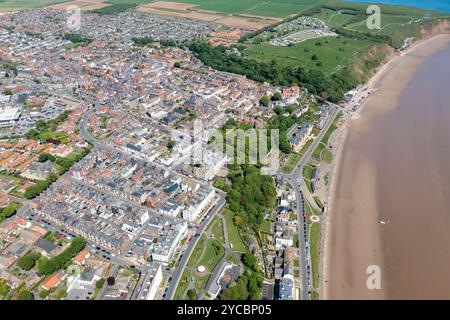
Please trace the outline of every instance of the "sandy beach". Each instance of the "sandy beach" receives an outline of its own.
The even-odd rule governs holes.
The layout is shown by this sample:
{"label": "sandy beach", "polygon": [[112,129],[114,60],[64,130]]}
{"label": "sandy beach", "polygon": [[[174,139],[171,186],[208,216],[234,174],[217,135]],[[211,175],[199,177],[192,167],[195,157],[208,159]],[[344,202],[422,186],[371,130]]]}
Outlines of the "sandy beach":
{"label": "sandy beach", "polygon": [[[432,121],[440,121],[432,115],[437,112],[426,104],[437,95],[430,83],[430,96],[426,98],[420,92],[426,85],[428,74],[418,74],[422,65],[437,53],[444,52],[450,46],[450,35],[438,35],[415,45],[383,66],[368,83],[368,87],[376,91],[366,102],[358,119],[352,120],[343,145],[339,149],[334,167],[331,191],[331,202],[328,215],[323,266],[323,299],[359,299],[450,298],[450,272],[446,272],[450,256],[450,232],[437,232],[450,229],[450,201],[443,196],[442,190],[450,190],[450,170],[441,165],[450,151],[450,142],[441,141],[450,135],[438,128]],[[370,266],[378,266],[381,271],[381,290],[368,290],[366,283],[369,276],[366,269]],[[410,88],[417,76],[426,84],[416,83]],[[438,109],[443,113],[448,112],[450,121],[450,111]],[[410,92],[405,98],[405,90]]]}

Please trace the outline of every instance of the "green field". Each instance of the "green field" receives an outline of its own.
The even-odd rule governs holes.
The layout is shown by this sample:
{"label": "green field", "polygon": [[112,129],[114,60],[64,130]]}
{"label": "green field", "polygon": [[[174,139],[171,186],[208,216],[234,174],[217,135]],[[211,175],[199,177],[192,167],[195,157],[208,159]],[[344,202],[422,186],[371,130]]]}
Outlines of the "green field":
{"label": "green field", "polygon": [[4,1],[0,1],[0,9],[25,9],[42,7],[47,6],[54,4],[63,2],[67,2],[69,0],[2,0]]}
{"label": "green field", "polygon": [[226,222],[227,226],[228,238],[233,250],[240,252],[244,252],[247,250],[246,249],[240,237],[239,232],[237,228],[234,224],[233,219],[234,214],[232,211],[228,210],[224,210],[223,212]]}
{"label": "green field", "polygon": [[313,176],[314,169],[317,167],[309,163],[305,165],[303,169],[303,176],[305,179],[312,180]]}
{"label": "green field", "polygon": [[327,0],[264,0],[266,1],[258,0],[168,0],[166,1],[193,4],[199,5],[194,9],[208,10],[220,12],[233,15],[242,14],[265,16],[279,18],[284,18],[290,16],[290,15],[299,13],[320,4],[327,2]]}
{"label": "green field", "polygon": [[[361,40],[345,39],[338,37],[325,37],[317,39],[311,39],[289,47],[280,46],[276,46],[266,43],[252,45],[244,51],[244,55],[247,57],[268,62],[274,60],[284,65],[296,66],[300,66],[306,69],[315,69],[320,70],[326,73],[332,73],[344,67],[352,62],[353,56],[371,47],[371,44]],[[316,61],[313,56],[317,57]]]}
{"label": "green field", "polygon": [[290,174],[295,168],[301,157],[299,154],[295,153],[294,153],[289,154],[289,155],[285,165],[281,168],[281,170],[282,172]]}
{"label": "green field", "polygon": [[310,229],[310,246],[311,264],[313,285],[314,289],[319,287],[320,270],[320,251],[321,229],[321,225],[317,223],[312,223]]}
{"label": "green field", "polygon": [[224,232],[223,228],[222,221],[218,216],[214,216],[210,224],[209,231],[211,232],[211,236],[215,239],[224,244],[225,241],[224,236]]}

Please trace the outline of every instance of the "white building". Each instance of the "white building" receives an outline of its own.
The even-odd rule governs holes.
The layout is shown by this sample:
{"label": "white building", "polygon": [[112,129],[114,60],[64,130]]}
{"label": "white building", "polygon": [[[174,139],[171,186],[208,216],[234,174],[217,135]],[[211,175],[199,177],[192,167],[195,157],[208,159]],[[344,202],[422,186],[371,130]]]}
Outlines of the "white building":
{"label": "white building", "polygon": [[209,189],[201,188],[196,195],[192,200],[191,204],[188,208],[183,211],[183,218],[191,222],[195,221],[202,211],[206,209],[208,205],[212,202],[215,196],[215,189],[213,188]]}
{"label": "white building", "polygon": [[152,250],[152,257],[153,261],[164,263],[168,263],[172,255],[177,247],[178,247],[179,243],[186,233],[188,229],[188,225],[186,221],[181,221],[175,224],[174,224],[172,228],[167,233],[164,240],[161,242],[157,243],[150,247],[150,250]]}
{"label": "white building", "polygon": [[9,127],[14,125],[20,117],[21,113],[21,108],[17,107],[5,106],[7,107],[0,108],[0,127]]}
{"label": "white building", "polygon": [[153,263],[150,267],[144,278],[141,289],[138,299],[141,300],[154,300],[157,292],[158,287],[159,287],[163,279],[162,269],[161,264],[157,263]]}

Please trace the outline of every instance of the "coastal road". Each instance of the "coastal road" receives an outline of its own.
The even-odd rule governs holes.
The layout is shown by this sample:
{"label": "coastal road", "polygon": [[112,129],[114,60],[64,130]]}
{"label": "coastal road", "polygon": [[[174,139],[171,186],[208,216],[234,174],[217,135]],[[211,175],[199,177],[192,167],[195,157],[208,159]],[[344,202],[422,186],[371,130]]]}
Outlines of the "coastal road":
{"label": "coastal road", "polygon": [[308,273],[308,267],[310,264],[310,257],[309,248],[306,247],[307,237],[304,227],[307,224],[303,215],[304,209],[304,196],[313,208],[320,210],[306,186],[303,179],[303,168],[309,161],[313,153],[332,124],[340,109],[333,107],[324,126],[308,149],[299,161],[291,174],[280,173],[279,175],[288,181],[294,189],[296,195],[297,207],[298,230],[299,244],[300,274],[300,281],[301,285],[300,300],[309,300],[309,293],[311,289],[311,280]]}
{"label": "coastal road", "polygon": [[180,261],[178,266],[173,273],[171,282],[169,283],[166,295],[165,300],[172,300],[178,286],[182,274],[191,255],[193,250],[198,242],[201,236],[206,229],[212,219],[223,206],[226,201],[225,195],[223,193],[219,193],[219,199],[212,209],[205,216],[198,229],[196,234],[187,247]]}

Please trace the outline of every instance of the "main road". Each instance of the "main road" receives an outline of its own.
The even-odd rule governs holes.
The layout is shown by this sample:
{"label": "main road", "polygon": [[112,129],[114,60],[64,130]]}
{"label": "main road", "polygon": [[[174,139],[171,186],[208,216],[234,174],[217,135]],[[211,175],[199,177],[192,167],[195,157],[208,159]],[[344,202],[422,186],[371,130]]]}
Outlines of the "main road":
{"label": "main road", "polygon": [[309,297],[311,289],[311,280],[309,276],[308,267],[310,264],[310,258],[309,247],[306,246],[307,242],[307,234],[304,227],[307,225],[303,214],[304,212],[304,198],[315,208],[320,210],[317,205],[305,184],[302,175],[304,166],[308,163],[313,153],[332,124],[339,111],[339,108],[333,106],[328,117],[327,121],[313,142],[299,161],[291,174],[278,173],[279,175],[288,181],[295,191],[297,203],[297,212],[299,244],[300,274],[300,281],[301,285],[300,300],[309,300]]}
{"label": "main road", "polygon": [[178,286],[182,274],[191,255],[193,250],[197,244],[201,236],[206,229],[212,219],[223,206],[225,204],[226,200],[225,196],[223,192],[219,192],[219,199],[212,209],[207,213],[200,224],[196,233],[192,241],[188,245],[184,253],[183,254],[178,266],[175,270],[172,275],[172,279],[169,283],[165,299],[168,300],[172,300]]}

